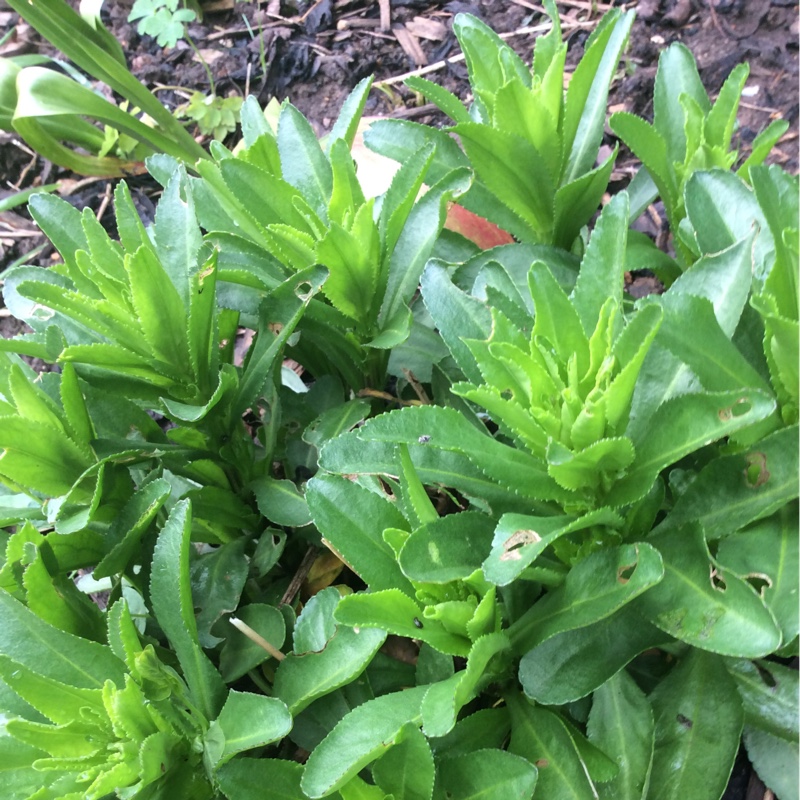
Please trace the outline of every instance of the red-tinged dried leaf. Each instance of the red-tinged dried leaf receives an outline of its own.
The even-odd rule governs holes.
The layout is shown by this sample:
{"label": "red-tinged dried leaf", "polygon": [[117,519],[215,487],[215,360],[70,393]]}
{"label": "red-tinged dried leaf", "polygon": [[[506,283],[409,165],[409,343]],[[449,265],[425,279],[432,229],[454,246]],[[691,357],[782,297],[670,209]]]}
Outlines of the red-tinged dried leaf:
{"label": "red-tinged dried leaf", "polygon": [[489,249],[496,246],[513,243],[514,239],[510,234],[493,223],[457,204],[453,203],[449,205],[444,228],[460,234],[472,241],[482,249]]}

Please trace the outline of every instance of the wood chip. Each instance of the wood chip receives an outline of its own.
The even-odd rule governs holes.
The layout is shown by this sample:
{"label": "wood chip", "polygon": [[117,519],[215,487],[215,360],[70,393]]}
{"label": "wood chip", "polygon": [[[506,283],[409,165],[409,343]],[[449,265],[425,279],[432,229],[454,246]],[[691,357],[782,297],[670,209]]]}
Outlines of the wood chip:
{"label": "wood chip", "polygon": [[414,19],[406,23],[406,27],[414,36],[434,41],[441,41],[447,36],[447,28],[445,24],[440,21],[424,17],[416,16]]}
{"label": "wood chip", "polygon": [[422,50],[418,40],[408,29],[405,25],[392,25],[392,32],[403,49],[406,53],[414,62],[418,66],[425,66],[429,63],[425,54]]}

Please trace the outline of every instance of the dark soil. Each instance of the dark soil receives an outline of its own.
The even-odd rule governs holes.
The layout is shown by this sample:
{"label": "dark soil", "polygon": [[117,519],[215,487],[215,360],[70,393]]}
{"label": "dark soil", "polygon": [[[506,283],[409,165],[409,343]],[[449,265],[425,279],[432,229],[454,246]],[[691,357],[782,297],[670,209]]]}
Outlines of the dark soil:
{"label": "dark soil", "polygon": [[[290,99],[310,120],[320,136],[329,130],[345,97],[360,79],[373,73],[384,86],[371,92],[366,115],[412,118],[420,122],[443,124],[444,119],[402,86],[401,75],[427,65],[433,68],[426,76],[466,99],[469,90],[463,61],[451,60],[460,50],[450,28],[455,13],[466,11],[477,15],[503,35],[524,59],[529,61],[537,28],[545,19],[536,3],[528,0],[485,0],[478,2],[419,0],[299,0],[250,2],[214,1],[204,3],[204,21],[190,26],[190,35],[209,63],[220,95],[254,93],[263,106],[272,98]],[[611,92],[610,107],[651,117],[653,85],[659,52],[674,41],[683,41],[695,54],[706,89],[714,98],[731,69],[742,60],[750,63],[750,74],[739,115],[739,149],[746,154],[754,137],[774,118],[785,118],[791,126],[770,158],[791,172],[798,172],[798,9],[796,0],[642,0],[624,5],[638,11],[625,64]],[[127,20],[132,0],[106,0],[102,17],[123,46],[134,74],[172,108],[183,102],[190,91],[210,89],[206,72],[188,44],[181,42],[172,50],[161,49],[151,37],[141,37]],[[91,207],[105,224],[111,224],[111,182],[72,175],[35,156],[15,135],[0,132],[0,199],[17,191],[61,180],[61,194],[78,207]],[[21,259],[46,265],[56,254],[37,231],[23,207],[0,213],[0,270]],[[0,39],[13,28],[15,32],[0,49],[0,56],[54,51],[0,1]],[[571,43],[571,65],[581,56],[582,46],[604,6],[593,17],[585,0],[558,2],[565,32]],[[766,792],[741,751],[724,800],[763,800]],[[130,181],[142,217],[151,218],[158,187],[145,176]],[[623,151],[612,179],[617,189],[634,174],[638,163]],[[19,325],[0,308],[0,336],[15,335]],[[381,4],[388,13],[388,26],[381,23]]]}

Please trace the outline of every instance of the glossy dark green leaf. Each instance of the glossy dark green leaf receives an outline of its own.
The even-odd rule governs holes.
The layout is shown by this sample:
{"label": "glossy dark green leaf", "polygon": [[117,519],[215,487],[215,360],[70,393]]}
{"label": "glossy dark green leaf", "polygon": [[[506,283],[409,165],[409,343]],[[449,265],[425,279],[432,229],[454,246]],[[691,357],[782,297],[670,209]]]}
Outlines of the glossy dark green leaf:
{"label": "glossy dark green leaf", "polygon": [[537,792],[544,798],[557,797],[566,800],[589,800],[598,796],[577,748],[567,728],[557,714],[542,707],[531,704],[520,695],[509,695],[507,702],[511,713],[512,727],[509,751],[522,755],[538,768]]}
{"label": "glossy dark green leaf", "polygon": [[654,547],[646,543],[636,543],[596,551],[580,561],[572,568],[561,586],[547,594],[509,628],[508,632],[516,652],[523,654],[556,634],[582,627],[606,618],[661,581],[665,571],[661,557]]}
{"label": "glossy dark green leaf", "polygon": [[519,679],[526,696],[545,705],[560,705],[580,699],[610,680],[639,653],[668,641],[669,637],[641,617],[633,604],[628,604],[612,615],[591,625],[555,635],[527,652],[519,663]]}
{"label": "glossy dark green leaf", "polygon": [[468,754],[444,757],[438,762],[439,772],[437,787],[441,787],[442,796],[456,800],[504,800],[511,797],[527,800],[532,797],[537,783],[537,769],[526,757],[497,749],[480,749]]}
{"label": "glossy dark green leaf", "polygon": [[320,652],[299,655],[289,654],[278,666],[275,679],[275,693],[289,708],[293,714],[297,714],[318,698],[346,685],[358,677],[369,663],[386,638],[386,632],[378,629],[355,630],[342,624]]}
{"label": "glossy dark green leaf", "polygon": [[395,743],[406,725],[410,723],[418,724],[420,720],[420,704],[427,687],[419,687],[382,696],[369,701],[349,712],[314,750],[307,761],[301,784],[302,791],[310,798],[320,798],[331,794]]}
{"label": "glossy dark green leaf", "polygon": [[153,558],[150,589],[153,609],[159,624],[169,640],[182,667],[186,681],[200,709],[207,719],[214,719],[222,705],[225,695],[225,687],[219,674],[199,645],[189,577],[189,560],[191,521],[190,502],[183,500],[175,505],[159,535]]}
{"label": "glossy dark green leaf", "polygon": [[376,784],[384,792],[397,800],[430,800],[433,791],[435,775],[434,758],[427,740],[416,725],[408,725],[396,744],[383,756],[375,762],[372,768],[372,774]]}
{"label": "glossy dark green leaf", "polygon": [[696,523],[652,536],[649,541],[658,549],[663,558],[665,573],[663,581],[642,597],[638,607],[647,618],[672,636],[700,648],[725,655],[748,658],[764,656],[776,650],[781,645],[781,633],[774,617],[753,587],[744,580],[711,560],[702,530]]}
{"label": "glossy dark green leaf", "polygon": [[725,788],[737,753],[743,723],[742,707],[735,695],[735,684],[725,668],[723,658],[697,649],[691,649],[649,697],[655,720],[655,748],[648,797],[658,800],[685,798],[688,793],[698,800],[719,800]]}
{"label": "glossy dark green leaf", "polygon": [[488,550],[494,525],[493,520],[488,516],[474,512],[466,512],[445,516],[414,531],[401,550],[398,561],[405,575],[415,581],[434,583],[445,583],[467,577],[480,568],[484,553]]}
{"label": "glossy dark green leaf", "polygon": [[306,497],[315,525],[341,556],[372,589],[399,588],[411,596],[414,590],[399,568],[392,550],[383,540],[383,531],[388,528],[408,528],[405,520],[398,510],[386,499],[344,478],[324,474],[308,482]]}
{"label": "glossy dark green leaf", "polygon": [[450,633],[440,621],[426,617],[424,613],[423,606],[396,588],[367,594],[360,593],[346,596],[339,602],[335,615],[337,621],[342,624],[357,628],[377,628],[398,635],[417,639],[431,645],[441,652],[452,655],[466,656],[470,649],[470,643],[465,637]]}
{"label": "glossy dark green leaf", "polygon": [[648,784],[654,749],[654,725],[653,712],[647,699],[630,676],[623,670],[610,679],[595,691],[587,727],[589,740],[615,759],[620,772],[610,781],[598,784],[598,797],[618,800],[642,800]]}
{"label": "glossy dark green leaf", "polygon": [[800,688],[796,671],[777,663],[765,661],[728,660],[726,664],[728,671],[735,679],[743,706],[746,723],[796,745],[798,740],[798,711],[800,707]]}

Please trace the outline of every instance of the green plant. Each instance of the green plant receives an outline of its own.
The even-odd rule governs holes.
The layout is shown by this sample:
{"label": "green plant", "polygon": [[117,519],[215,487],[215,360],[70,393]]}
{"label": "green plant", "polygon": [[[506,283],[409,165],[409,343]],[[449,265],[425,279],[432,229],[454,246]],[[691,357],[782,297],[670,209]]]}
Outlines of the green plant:
{"label": "green plant", "polygon": [[595,167],[602,139],[608,91],[633,23],[633,13],[613,10],[604,17],[586,42],[584,55],[564,91],[566,44],[562,42],[559,16],[552,1],[545,4],[553,25],[550,33],[537,39],[531,69],[489,28],[471,15],[457,15],[453,26],[465,55],[474,102],[469,110],[447,90],[419,77],[408,79],[407,86],[422,93],[457,123],[449,130],[457,135],[463,150],[445,132],[403,121],[385,121],[374,125],[364,139],[368,146],[403,163],[425,142],[437,145],[430,176],[435,180],[456,166],[470,166],[476,174],[476,183],[460,202],[467,208],[499,225],[521,240],[555,245],[569,250],[581,229],[597,211],[616,157],[616,151]]}
{"label": "green plant", "polygon": [[202,135],[211,136],[215,139],[221,141],[230,133],[235,131],[239,123],[241,107],[243,102],[242,98],[235,96],[224,98],[220,97],[215,94],[207,95],[201,92],[193,92],[188,102],[176,109],[176,116],[189,118],[196,122]]}
{"label": "green plant", "polygon": [[178,9],[179,0],[135,0],[127,21],[138,21],[137,29],[140,34],[154,37],[161,47],[172,48],[186,35],[185,26],[197,18],[195,11],[184,6]]}
{"label": "green plant", "polygon": [[[0,59],[0,128],[17,132],[34,150],[55,163],[82,174],[123,176],[140,169],[142,160],[151,153],[168,153],[190,164],[207,157],[206,152],[152,93],[137,80],[128,69],[120,45],[103,26],[98,17],[79,15],[62,0],[47,0],[34,4],[12,0],[14,10],[83,71],[106,84],[142,113],[142,117],[112,103],[77,80],[41,66],[22,66],[9,59]],[[104,133],[87,120],[99,121],[107,127]],[[116,149],[115,157],[108,155],[110,141]],[[88,151],[87,155],[68,145],[76,145]],[[120,142],[120,134],[131,138],[128,142]]]}
{"label": "green plant", "polygon": [[[30,211],[64,258],[51,269],[18,267],[4,275],[5,303],[33,332],[0,343],[0,522],[13,526],[0,559],[0,710],[0,768],[10,798],[172,796],[240,800],[270,796],[293,798],[685,798],[719,800],[742,740],[757,771],[782,800],[796,797],[798,673],[781,661],[798,653],[797,180],[777,167],[752,166],[748,182],[724,169],[696,170],[685,180],[682,237],[693,263],[661,294],[634,302],[623,294],[623,275],[637,257],[627,192],[610,199],[577,255],[552,243],[520,241],[483,252],[442,229],[448,201],[474,192],[468,148],[456,168],[434,179],[440,145],[424,142],[378,200],[364,199],[349,153],[370,85],[357,85],[326,142],[318,143],[306,119],[287,102],[272,121],[250,98],[243,107],[244,144],[233,153],[216,142],[194,177],[174,158],[154,155],[147,165],[165,187],[151,231],[141,224],[124,183],[115,192],[118,242],[92,216],[48,195],[32,197]],[[81,568],[110,592],[105,613],[72,581]],[[37,376],[18,356],[40,357],[58,368]]]}
{"label": "green plant", "polygon": [[[681,241],[680,230],[686,215],[684,193],[687,182],[696,171],[717,168],[728,170],[738,161],[738,151],[731,149],[739,101],[750,70],[746,64],[740,64],[731,72],[714,103],[710,101],[700,79],[694,57],[685,45],[674,43],[662,52],[659,61],[654,94],[654,119],[652,124],[627,112],[616,112],[610,119],[611,128],[642,162],[646,170],[639,177],[642,187],[654,186],[664,204],[678,255],[685,268],[692,262],[692,257]],[[786,120],[773,120],[753,141],[750,153],[736,172],[749,181],[751,168],[762,163],[775,144],[788,129]],[[656,192],[648,193],[642,189],[644,198],[635,215],[655,198]]]}

